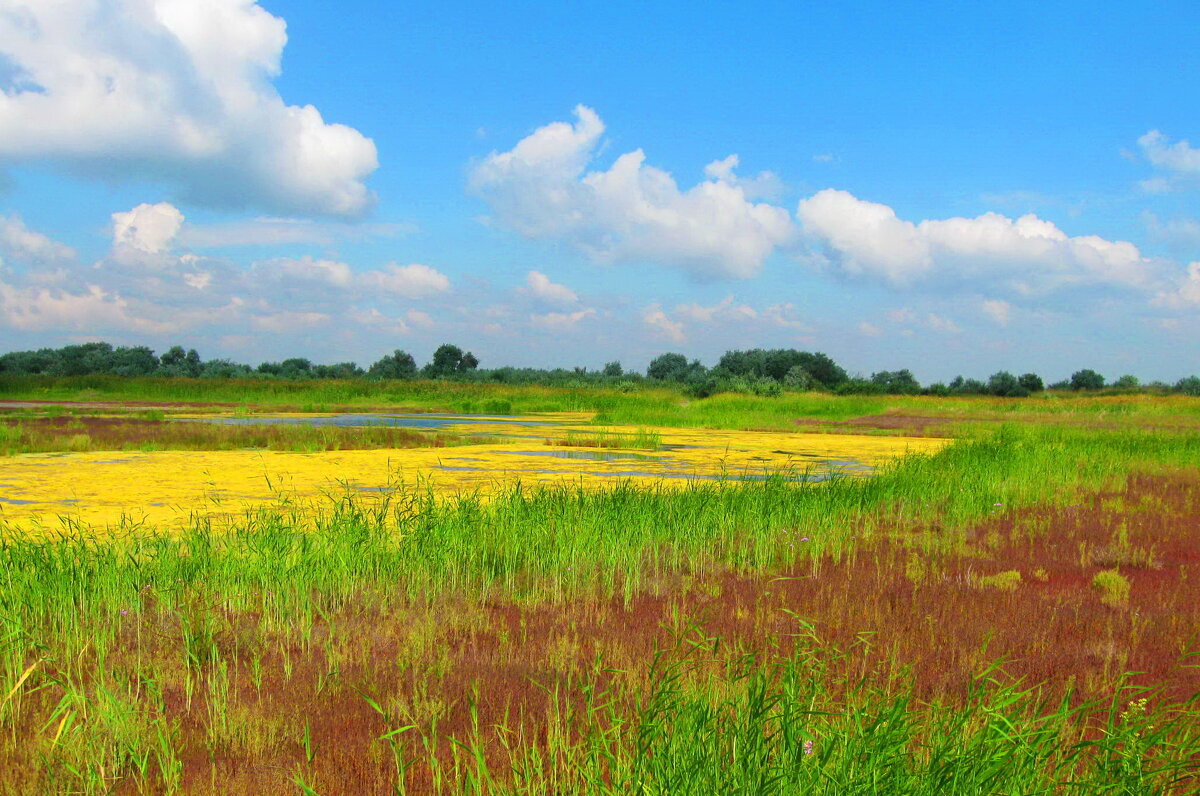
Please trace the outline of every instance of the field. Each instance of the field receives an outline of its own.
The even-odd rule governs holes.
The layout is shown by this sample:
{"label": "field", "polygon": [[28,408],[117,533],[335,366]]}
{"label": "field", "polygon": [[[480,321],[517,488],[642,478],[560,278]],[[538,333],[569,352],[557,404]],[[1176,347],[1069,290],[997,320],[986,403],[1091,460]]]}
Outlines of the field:
{"label": "field", "polygon": [[[1200,789],[1200,689],[1196,605],[1200,603],[1200,400],[1178,396],[1046,394],[1027,399],[719,395],[692,401],[671,390],[548,389],[414,382],[227,382],[7,379],[0,464],[4,530],[0,623],[0,792],[17,793],[922,793],[1190,793]],[[405,413],[433,424],[423,429],[306,426],[341,413]]]}

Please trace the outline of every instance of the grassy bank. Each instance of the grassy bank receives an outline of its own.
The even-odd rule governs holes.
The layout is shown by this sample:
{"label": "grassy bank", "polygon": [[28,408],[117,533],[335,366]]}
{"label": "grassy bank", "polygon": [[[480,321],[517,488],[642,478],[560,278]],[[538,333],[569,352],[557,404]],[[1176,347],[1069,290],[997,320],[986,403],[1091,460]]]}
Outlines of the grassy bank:
{"label": "grassy bank", "polygon": [[219,535],[199,520],[189,534],[160,537],[137,527],[100,544],[82,527],[51,541],[7,536],[1,549],[0,754],[8,792],[184,791],[221,793],[302,792],[686,792],[799,790],[931,793],[1193,790],[1199,743],[1195,672],[1184,657],[1196,642],[1188,614],[1199,597],[1189,552],[1200,504],[1194,457],[1200,434],[1184,429],[1006,426],[928,456],[905,459],[874,477],[808,485],[787,480],[693,485],[684,490],[521,488],[487,501],[469,495],[445,501],[415,488],[375,501],[354,498],[263,508]]}

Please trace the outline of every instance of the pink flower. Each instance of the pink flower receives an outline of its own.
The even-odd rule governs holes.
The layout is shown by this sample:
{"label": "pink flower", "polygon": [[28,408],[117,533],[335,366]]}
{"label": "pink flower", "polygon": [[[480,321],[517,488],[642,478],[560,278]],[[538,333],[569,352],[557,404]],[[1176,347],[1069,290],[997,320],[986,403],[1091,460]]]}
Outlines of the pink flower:
{"label": "pink flower", "polygon": [[803,747],[803,751],[804,755],[812,755],[814,750],[814,741],[810,739],[805,741]]}

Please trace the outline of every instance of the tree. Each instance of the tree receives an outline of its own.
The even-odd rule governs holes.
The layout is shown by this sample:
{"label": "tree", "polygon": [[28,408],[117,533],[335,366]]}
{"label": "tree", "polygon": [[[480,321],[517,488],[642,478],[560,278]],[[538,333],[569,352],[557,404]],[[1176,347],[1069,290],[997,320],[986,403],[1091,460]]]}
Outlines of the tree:
{"label": "tree", "polygon": [[783,382],[787,387],[795,390],[804,391],[809,391],[817,389],[820,386],[818,381],[800,365],[795,365],[786,372]]}
{"label": "tree", "polygon": [[920,392],[920,385],[908,368],[896,371],[886,371],[874,373],[871,378],[871,382],[879,387],[880,391],[893,394],[916,394]]}
{"label": "tree", "polygon": [[367,373],[371,378],[386,379],[413,379],[417,374],[417,368],[414,358],[407,352],[397,349],[391,355],[386,355],[371,365]]}
{"label": "tree", "polygon": [[1020,380],[1012,374],[1006,371],[1001,371],[992,375],[989,379],[987,387],[990,394],[1002,397],[1025,397],[1029,395],[1029,391],[1021,385]]}
{"label": "tree", "polygon": [[1044,390],[1044,385],[1042,380],[1038,375],[1031,373],[1027,373],[1020,376],[1018,380],[1019,385],[1030,393],[1040,392]]}
{"label": "tree", "polygon": [[602,372],[605,377],[610,378],[617,378],[622,377],[624,372],[621,363],[618,361],[612,361],[605,364]]}
{"label": "tree", "polygon": [[1174,387],[1176,391],[1189,396],[1200,396],[1200,377],[1192,376],[1180,380]]}
{"label": "tree", "polygon": [[459,371],[469,371],[477,369],[480,361],[470,352],[466,352],[461,358],[459,366]]}
{"label": "tree", "polygon": [[1103,376],[1091,369],[1085,369],[1073,373],[1070,379],[1070,388],[1077,391],[1082,390],[1097,390],[1102,389],[1105,385],[1105,380]]}
{"label": "tree", "polygon": [[479,360],[470,352],[464,353],[459,347],[449,344],[443,344],[435,351],[430,363],[425,366],[424,371],[425,375],[431,378],[448,377],[458,373],[475,370],[479,364]]}
{"label": "tree", "polygon": [[647,376],[651,379],[661,381],[683,381],[687,376],[689,369],[688,359],[683,354],[675,353],[665,353],[652,360],[647,369]]}
{"label": "tree", "polygon": [[1115,388],[1124,389],[1137,389],[1140,385],[1140,381],[1136,376],[1130,375],[1123,375],[1116,380],[1113,385]]}

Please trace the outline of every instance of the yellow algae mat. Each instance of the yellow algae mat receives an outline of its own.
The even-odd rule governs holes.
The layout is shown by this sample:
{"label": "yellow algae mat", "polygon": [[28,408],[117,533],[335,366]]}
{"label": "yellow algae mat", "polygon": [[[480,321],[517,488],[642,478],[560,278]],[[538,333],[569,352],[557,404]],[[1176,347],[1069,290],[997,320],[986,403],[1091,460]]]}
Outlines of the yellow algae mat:
{"label": "yellow algae mat", "polygon": [[[458,447],[331,451],[308,453],[255,450],[116,452],[21,455],[0,459],[0,521],[11,527],[59,527],[65,518],[96,528],[131,521],[166,527],[178,526],[194,514],[236,515],[248,508],[280,499],[307,500],[350,492],[372,496],[395,490],[432,488],[443,495],[470,489],[487,493],[519,480],[527,484],[565,481],[599,487],[623,479],[683,486],[693,479],[756,478],[779,472],[795,477],[821,477],[832,471],[859,474],[884,461],[909,452],[931,453],[950,440],[876,436],[676,429],[595,428],[566,422],[538,426],[474,422],[442,426],[447,431],[504,435],[504,441]],[[642,431],[658,435],[662,444],[654,451],[546,444],[572,433],[579,443],[594,435],[635,435]]]}

